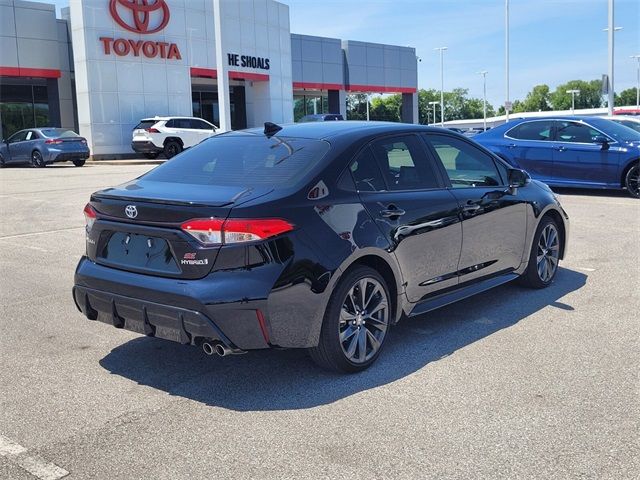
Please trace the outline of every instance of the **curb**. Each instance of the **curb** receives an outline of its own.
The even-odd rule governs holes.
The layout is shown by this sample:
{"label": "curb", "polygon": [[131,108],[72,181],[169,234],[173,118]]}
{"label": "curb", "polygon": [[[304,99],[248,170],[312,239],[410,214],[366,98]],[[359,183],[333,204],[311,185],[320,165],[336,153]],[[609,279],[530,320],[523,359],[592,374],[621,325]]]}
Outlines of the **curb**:
{"label": "curb", "polygon": [[122,166],[133,165],[158,165],[167,161],[165,159],[145,160],[139,159],[141,160],[95,160],[87,161],[86,165],[90,166],[113,165],[118,165]]}

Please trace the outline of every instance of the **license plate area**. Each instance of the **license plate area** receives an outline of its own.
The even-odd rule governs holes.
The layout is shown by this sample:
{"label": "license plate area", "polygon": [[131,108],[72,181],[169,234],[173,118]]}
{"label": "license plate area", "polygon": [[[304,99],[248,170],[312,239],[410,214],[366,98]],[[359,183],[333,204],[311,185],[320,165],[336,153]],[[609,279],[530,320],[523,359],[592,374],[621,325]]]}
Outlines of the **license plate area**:
{"label": "license plate area", "polygon": [[181,271],[175,259],[169,244],[165,239],[142,234],[138,234],[123,232],[114,232],[109,239],[99,255],[99,259],[106,263],[118,266],[158,272],[177,274]]}

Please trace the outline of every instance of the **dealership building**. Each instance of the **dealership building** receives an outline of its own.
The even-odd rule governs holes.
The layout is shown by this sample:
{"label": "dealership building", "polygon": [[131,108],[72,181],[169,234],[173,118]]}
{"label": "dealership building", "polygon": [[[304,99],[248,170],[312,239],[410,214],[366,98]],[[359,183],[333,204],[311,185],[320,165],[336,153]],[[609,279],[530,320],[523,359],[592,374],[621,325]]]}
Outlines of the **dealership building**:
{"label": "dealership building", "polygon": [[141,118],[168,115],[202,117],[226,130],[260,126],[265,122],[288,123],[310,113],[346,113],[346,96],[352,93],[402,93],[401,117],[406,123],[418,122],[417,59],[414,48],[296,34],[290,32],[289,6],[272,0],[71,0],[58,19],[53,4],[15,0],[0,0],[0,135],[5,138],[19,129],[46,125],[73,128],[87,139],[95,158],[131,155],[131,131]]}

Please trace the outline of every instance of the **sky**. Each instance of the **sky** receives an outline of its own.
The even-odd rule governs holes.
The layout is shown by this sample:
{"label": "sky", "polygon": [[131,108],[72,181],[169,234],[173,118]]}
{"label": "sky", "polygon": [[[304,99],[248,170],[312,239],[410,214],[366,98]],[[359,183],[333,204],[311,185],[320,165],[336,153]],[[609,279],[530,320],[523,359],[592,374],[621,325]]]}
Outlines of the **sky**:
{"label": "sky", "polygon": [[[420,88],[440,90],[440,71],[439,54],[434,48],[444,46],[448,47],[444,54],[444,89],[467,88],[471,96],[482,97],[482,76],[477,72],[487,70],[487,100],[496,107],[505,101],[505,0],[279,0],[290,6],[290,32],[414,47],[419,58],[418,84]],[[535,84],[547,83],[553,90],[557,85],[574,79],[591,80],[600,78],[608,69],[607,24],[608,0],[510,0],[510,100],[523,99]],[[628,57],[640,53],[640,0],[615,0],[615,26],[623,29],[615,33],[615,91],[636,86],[637,61]],[[68,6],[68,0],[54,0],[58,7]]]}

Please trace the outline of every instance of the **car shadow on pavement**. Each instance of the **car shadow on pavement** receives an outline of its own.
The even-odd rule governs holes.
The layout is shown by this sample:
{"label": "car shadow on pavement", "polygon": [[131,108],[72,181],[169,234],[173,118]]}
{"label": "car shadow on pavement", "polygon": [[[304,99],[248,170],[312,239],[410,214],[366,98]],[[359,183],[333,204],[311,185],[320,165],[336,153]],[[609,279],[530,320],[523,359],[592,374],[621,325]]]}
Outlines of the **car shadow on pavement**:
{"label": "car shadow on pavement", "polygon": [[244,355],[224,357],[207,357],[200,349],[152,338],[142,337],[128,342],[114,349],[100,361],[101,366],[112,373],[171,394],[207,404],[238,411],[250,411],[303,409],[331,403],[345,397],[401,379],[419,370],[428,364],[439,360],[466,346],[513,325],[544,308],[558,308],[558,315],[571,315],[574,308],[558,300],[585,285],[587,276],[577,271],[561,268],[554,284],[547,289],[537,290],[526,289],[514,284],[508,284],[422,316],[404,320],[391,331],[383,352],[375,364],[364,372],[353,375],[343,375],[326,372],[316,367],[303,350],[268,350],[250,352]]}
{"label": "car shadow on pavement", "polygon": [[599,189],[577,188],[571,188],[553,187],[552,189],[555,194],[573,196],[582,196],[622,198],[627,198],[631,199],[633,198],[626,190],[610,189]]}

